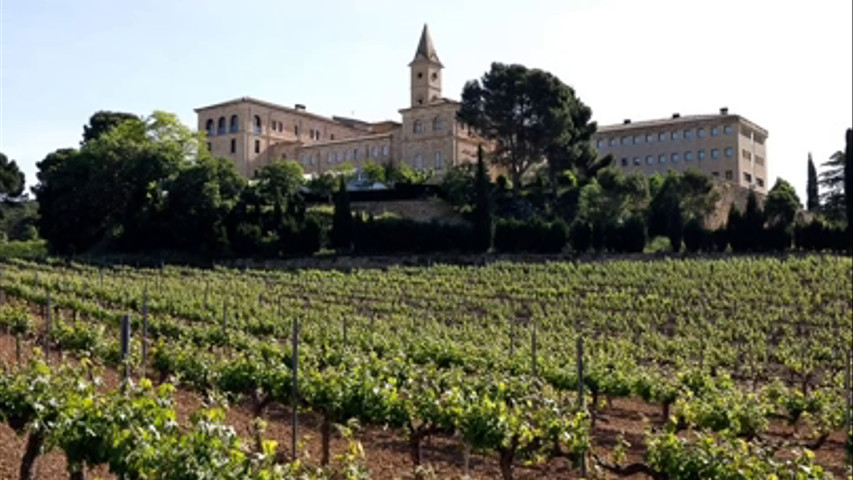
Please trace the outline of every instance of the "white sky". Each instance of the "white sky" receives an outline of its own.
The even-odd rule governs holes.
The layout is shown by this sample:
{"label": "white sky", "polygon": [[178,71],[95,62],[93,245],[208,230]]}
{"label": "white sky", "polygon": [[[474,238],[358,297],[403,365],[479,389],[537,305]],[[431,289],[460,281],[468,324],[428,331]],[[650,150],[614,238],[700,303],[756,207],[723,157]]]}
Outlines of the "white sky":
{"label": "white sky", "polygon": [[155,109],[176,112],[187,125],[197,126],[193,108],[245,95],[287,105],[304,102],[310,111],[326,115],[353,115],[368,120],[399,119],[398,109],[408,105],[408,69],[423,22],[427,22],[444,69],[444,96],[458,98],[464,81],[482,76],[491,62],[518,63],[551,71],[575,89],[600,124],[692,114],[715,113],[722,105],[767,129],[770,185],[778,175],[792,182],[805,202],[806,157],[810,150],[818,164],[843,147],[844,130],[853,124],[853,6],[851,0],[772,1],[744,0],[695,1],[691,0],[528,0],[524,2],[496,0],[433,0],[425,2],[390,0],[347,0],[300,3],[275,0],[150,0],[143,2],[100,0],[0,0],[0,150],[21,164],[31,186],[35,180],[35,163],[56,148],[79,145],[83,124],[95,110],[106,109],[148,114]]}

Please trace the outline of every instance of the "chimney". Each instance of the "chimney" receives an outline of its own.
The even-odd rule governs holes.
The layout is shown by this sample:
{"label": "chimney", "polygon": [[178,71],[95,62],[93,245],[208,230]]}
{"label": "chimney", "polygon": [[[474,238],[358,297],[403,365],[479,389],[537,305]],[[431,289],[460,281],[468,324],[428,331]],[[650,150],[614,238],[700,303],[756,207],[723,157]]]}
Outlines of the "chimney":
{"label": "chimney", "polygon": [[678,112],[672,114],[672,118],[675,119],[680,118],[680,113],[676,113]]}
{"label": "chimney", "polygon": [[626,125],[631,123],[631,120],[629,119],[624,119],[622,123]]}
{"label": "chimney", "polygon": [[718,111],[720,111],[720,115],[728,115],[728,109],[727,107],[723,107]]}
{"label": "chimney", "polygon": [[296,110],[305,111],[306,109],[305,105],[301,104],[295,104],[295,107],[294,107]]}

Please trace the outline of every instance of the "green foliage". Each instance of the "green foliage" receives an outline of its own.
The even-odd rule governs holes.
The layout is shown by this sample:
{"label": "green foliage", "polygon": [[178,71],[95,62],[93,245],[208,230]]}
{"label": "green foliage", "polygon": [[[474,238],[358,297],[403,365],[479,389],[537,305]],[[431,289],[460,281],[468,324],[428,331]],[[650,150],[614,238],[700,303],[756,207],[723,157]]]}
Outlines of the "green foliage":
{"label": "green foliage", "polygon": [[560,253],[566,245],[568,238],[568,228],[562,220],[547,222],[537,218],[531,221],[507,220],[499,220],[496,224],[494,236],[494,245],[496,250],[503,252],[524,252],[547,253]]}
{"label": "green foliage", "polygon": [[9,160],[6,155],[0,152],[0,199],[4,200],[10,198],[19,197],[23,192],[25,181],[24,174],[20,170],[17,164],[14,160]]}
{"label": "green foliage", "polygon": [[108,132],[118,125],[129,120],[139,120],[138,116],[128,113],[122,112],[98,111],[90,117],[88,124],[83,127],[83,144],[87,143],[97,139],[102,135]]}
{"label": "green foliage", "polygon": [[415,252],[419,253],[442,252],[466,252],[475,251],[476,247],[472,228],[466,224],[458,225],[443,224],[435,222],[419,222],[407,219],[391,218],[370,218],[363,220],[361,216],[357,216],[354,225],[354,247],[357,252],[370,253],[396,253]]}
{"label": "green foliage", "polygon": [[797,194],[793,186],[782,178],[777,178],[776,182],[769,192],[767,198],[765,205],[765,214],[767,223],[771,226],[778,226],[784,229],[792,224],[797,212],[802,208]]}
{"label": "green foliage", "polygon": [[589,223],[579,219],[577,219],[570,225],[568,234],[569,238],[569,242],[573,250],[578,253],[585,253],[592,246],[592,228]]}
{"label": "green foliage", "polygon": [[0,258],[5,259],[17,258],[24,259],[42,259],[48,257],[48,252],[47,243],[43,240],[30,240],[26,241],[12,241],[0,242]]}
{"label": "green foliage", "polygon": [[484,157],[484,152],[481,144],[478,148],[478,157],[474,182],[474,197],[475,205],[473,214],[474,232],[473,230],[475,248],[480,251],[486,251],[491,247],[492,239],[492,210],[490,190],[491,186],[486,169]]}
{"label": "green foliage", "polygon": [[463,163],[451,167],[444,176],[440,185],[443,198],[457,211],[464,211],[472,208],[475,203],[476,191],[475,183],[476,181],[476,166],[469,163]]}
{"label": "green foliage", "polygon": [[33,330],[33,322],[30,313],[24,305],[20,304],[7,304],[0,306],[0,331],[5,331],[17,337],[28,336]]}
{"label": "green foliage", "polygon": [[370,182],[383,184],[387,182],[387,173],[385,167],[372,161],[367,161],[361,168],[362,173]]}
{"label": "green foliage", "polygon": [[[507,168],[517,189],[521,186],[521,176],[544,158],[548,158],[552,183],[556,185],[555,177],[559,172],[576,165],[595,165],[595,152],[589,145],[589,141],[596,128],[596,123],[590,122],[592,111],[577,98],[573,89],[548,72],[537,69],[529,69],[521,65],[507,65],[494,62],[481,79],[467,82],[463,88],[461,105],[458,114],[459,120],[471,126],[481,135],[494,142],[495,148],[491,155],[492,163]],[[594,174],[594,170],[590,169],[584,173]]]}
{"label": "green foliage", "polygon": [[338,190],[335,196],[335,207],[331,237],[331,246],[337,250],[342,251],[349,251],[353,245],[353,218],[345,179],[342,176],[339,181]]}
{"label": "green foliage", "polygon": [[685,247],[688,252],[693,253],[697,252],[701,250],[708,251],[712,248],[710,233],[701,223],[698,219],[693,218],[686,223],[683,230],[683,238]]}
{"label": "green foliage", "polygon": [[817,212],[820,208],[820,200],[819,196],[817,172],[813,161],[811,153],[808,154],[807,175],[807,202],[806,209],[810,212]]}

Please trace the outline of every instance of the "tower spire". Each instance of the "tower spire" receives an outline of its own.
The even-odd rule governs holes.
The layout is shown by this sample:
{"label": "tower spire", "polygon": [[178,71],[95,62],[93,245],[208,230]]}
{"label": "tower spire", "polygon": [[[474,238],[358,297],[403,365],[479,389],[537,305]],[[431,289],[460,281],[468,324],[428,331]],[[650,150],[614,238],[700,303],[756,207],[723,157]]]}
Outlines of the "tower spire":
{"label": "tower spire", "polygon": [[425,22],[421,35],[413,62],[413,63],[421,59],[436,63],[440,65],[441,63],[439,60],[429,33],[428,26]]}

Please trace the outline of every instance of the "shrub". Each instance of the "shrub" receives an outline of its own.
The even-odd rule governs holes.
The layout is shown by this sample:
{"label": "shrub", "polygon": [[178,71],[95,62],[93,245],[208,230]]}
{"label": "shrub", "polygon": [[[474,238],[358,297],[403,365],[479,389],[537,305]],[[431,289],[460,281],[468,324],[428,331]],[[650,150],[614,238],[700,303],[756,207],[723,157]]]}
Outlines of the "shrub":
{"label": "shrub", "polygon": [[470,252],[473,247],[473,229],[467,225],[456,225],[442,224],[435,222],[419,222],[407,219],[389,218],[375,219],[371,217],[365,220],[356,215],[353,226],[355,251],[363,253],[391,253],[414,252],[420,253],[439,252]]}
{"label": "shrub", "polygon": [[639,253],[644,250],[647,239],[645,222],[641,216],[633,216],[626,221],[618,230],[618,234],[621,239],[621,251],[631,253]]}
{"label": "shrub", "polygon": [[713,248],[719,252],[725,252],[728,247],[729,242],[729,238],[727,230],[725,226],[721,226],[710,233],[711,240]]}
{"label": "shrub", "polygon": [[549,223],[537,218],[531,221],[509,220],[502,220],[497,223],[494,236],[494,246],[498,251],[507,252],[523,252],[556,253],[562,251],[567,242],[568,232],[565,222],[559,220]]}
{"label": "shrub", "polygon": [[792,247],[793,233],[791,228],[783,224],[778,224],[765,229],[763,233],[763,239],[762,244],[766,250],[782,251],[787,250]]}
{"label": "shrub", "polygon": [[688,252],[694,253],[703,250],[709,250],[709,232],[703,227],[698,219],[694,218],[685,224],[683,234],[684,245]]}
{"label": "shrub", "polygon": [[578,253],[584,253],[591,247],[592,241],[592,228],[589,223],[578,219],[576,219],[571,225],[568,232],[569,242],[574,251]]}

